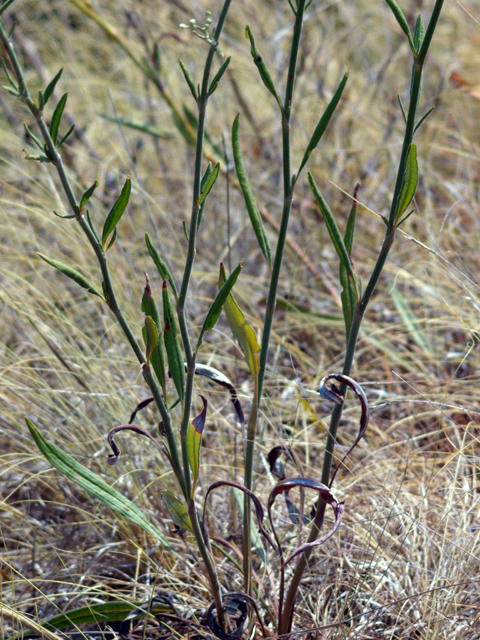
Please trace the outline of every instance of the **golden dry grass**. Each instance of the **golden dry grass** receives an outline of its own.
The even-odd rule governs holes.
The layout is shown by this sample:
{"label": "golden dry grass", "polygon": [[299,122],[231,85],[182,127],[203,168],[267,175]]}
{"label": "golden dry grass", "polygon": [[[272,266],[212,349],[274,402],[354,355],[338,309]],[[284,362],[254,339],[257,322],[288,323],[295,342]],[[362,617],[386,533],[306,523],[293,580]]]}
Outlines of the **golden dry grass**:
{"label": "golden dry grass", "polygon": [[[296,629],[321,627],[352,617],[351,623],[317,632],[321,639],[474,640],[480,638],[479,391],[480,102],[474,88],[480,84],[480,12],[474,0],[447,3],[429,56],[422,105],[437,107],[417,136],[421,177],[415,203],[418,210],[399,234],[361,333],[353,375],[365,388],[373,411],[369,430],[335,487],[348,506],[340,533],[315,555],[301,589]],[[37,251],[70,263],[100,284],[95,259],[74,221],[58,219],[51,212],[66,213],[65,200],[51,168],[24,160],[25,137],[22,122],[32,123],[25,109],[6,93],[1,94],[0,271],[0,371],[1,601],[38,622],[62,610],[115,598],[146,599],[153,593],[172,595],[184,617],[204,609],[209,602],[208,582],[179,539],[172,538],[176,552],[168,552],[64,480],[38,453],[23,423],[24,414],[41,427],[43,434],[135,500],[165,533],[173,528],[159,498],[159,486],[175,487],[170,470],[142,442],[124,435],[121,461],[112,469],[105,464],[107,430],[126,421],[136,403],[148,395],[135,360],[109,311],[40,260]],[[157,295],[161,284],[147,256],[142,237],[147,230],[178,275],[187,249],[181,223],[189,217],[193,154],[174,128],[169,108],[120,47],[68,0],[16,1],[12,11],[19,23],[17,45],[32,89],[39,89],[42,68],[48,79],[63,65],[62,92],[69,91],[68,112],[84,131],[87,145],[76,139],[65,151],[70,177],[78,192],[99,180],[91,214],[99,227],[127,173],[133,176],[134,194],[109,258],[122,305],[136,333],[140,335],[143,271],[149,271]],[[355,181],[362,182],[354,261],[365,281],[372,268],[384,233],[381,218],[389,206],[402,138],[402,122],[396,96],[408,97],[407,44],[383,2],[313,2],[304,29],[294,116],[294,165],[298,163],[318,117],[347,66],[351,73],[343,103],[309,166],[343,227]],[[255,484],[263,499],[271,488],[264,457],[269,448],[283,442],[296,449],[312,477],[319,477],[330,407],[304,391],[317,388],[322,377],[341,368],[345,339],[339,304],[338,263],[305,181],[301,182],[289,232],[314,267],[314,273],[288,248],[279,293],[303,307],[304,311],[277,311],[260,428]],[[283,79],[292,19],[287,3],[233,2],[222,48],[233,57],[231,70],[209,104],[208,133],[216,144],[228,141],[233,116],[242,112],[242,145],[259,203],[277,220],[281,205],[280,122],[251,60],[243,28],[249,23],[275,78]],[[267,274],[239,194],[231,190],[231,256],[227,248],[226,180],[221,178],[207,204],[189,301],[189,325],[195,334],[214,295],[219,261],[246,262],[235,293],[256,329],[261,327]],[[131,47],[143,56],[142,36],[160,46],[163,78],[177,105],[193,106],[176,61],[181,57],[198,80],[207,48],[177,25],[193,16],[201,23],[201,6],[186,0],[94,3],[104,18],[126,36]],[[211,404],[202,461],[204,481],[241,478],[241,439],[226,394],[199,380]],[[251,381],[223,318],[204,346],[200,358],[237,380],[246,408],[252,393]],[[240,529],[232,500],[216,498],[207,522],[212,536],[227,537]],[[114,115],[113,104],[119,117],[155,125],[170,137],[158,140],[101,118]],[[359,409],[351,400],[340,431],[340,451],[348,446],[356,432]],[[240,590],[242,581],[232,564],[219,558],[221,580],[228,591]],[[257,563],[263,596],[274,597],[279,584]],[[21,620],[4,612],[2,639],[23,628]],[[432,10],[430,2],[401,2],[410,17]],[[159,417],[147,409],[139,424],[154,426]],[[294,535],[280,506],[285,535]],[[103,637],[86,631],[73,637]]]}

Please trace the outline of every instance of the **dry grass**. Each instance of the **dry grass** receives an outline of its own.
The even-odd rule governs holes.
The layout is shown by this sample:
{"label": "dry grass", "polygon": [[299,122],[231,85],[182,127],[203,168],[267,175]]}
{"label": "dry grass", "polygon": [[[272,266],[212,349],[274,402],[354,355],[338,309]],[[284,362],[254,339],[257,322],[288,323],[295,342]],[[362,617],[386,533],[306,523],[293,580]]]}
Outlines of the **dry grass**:
{"label": "dry grass", "polygon": [[[296,629],[318,628],[352,616],[352,622],[317,633],[323,639],[473,640],[480,638],[478,580],[480,568],[479,475],[480,400],[479,395],[480,149],[478,96],[449,80],[453,72],[472,85],[480,85],[480,14],[473,0],[446,5],[429,59],[423,97],[424,107],[437,106],[418,136],[421,179],[416,198],[417,211],[397,241],[363,327],[353,376],[364,386],[373,410],[369,432],[351,459],[349,472],[337,478],[336,491],[348,504],[341,533],[315,554],[301,591]],[[126,421],[134,405],[148,394],[137,365],[108,311],[36,257],[38,251],[70,263],[99,283],[95,260],[74,222],[57,219],[51,211],[65,212],[64,198],[50,168],[23,160],[25,109],[2,93],[0,213],[1,356],[0,371],[1,601],[38,621],[62,610],[115,598],[143,599],[155,594],[171,594],[185,617],[204,609],[209,601],[207,580],[178,538],[171,554],[65,481],[38,453],[23,423],[27,414],[49,438],[137,501],[164,532],[173,528],[159,498],[159,485],[175,487],[166,465],[132,437],[123,437],[123,457],[115,469],[105,466],[107,430]],[[38,61],[49,78],[64,65],[61,91],[69,91],[68,111],[84,130],[88,146],[77,140],[66,151],[70,175],[78,190],[99,179],[92,215],[100,225],[126,173],[134,176],[135,192],[110,259],[125,313],[138,334],[144,270],[150,272],[157,294],[160,286],[143,244],[145,230],[153,236],[178,275],[186,252],[181,221],[188,219],[193,153],[175,132],[168,107],[121,50],[67,0],[19,1],[13,6],[21,39],[17,41],[32,88],[40,88]],[[403,134],[396,93],[406,97],[408,87],[407,48],[385,4],[362,2],[313,2],[305,28],[294,125],[294,165],[298,161],[317,117],[347,66],[351,71],[345,99],[310,167],[342,225],[354,183],[361,179],[359,222],[354,260],[364,278],[370,273],[383,233],[381,215],[389,204]],[[337,278],[337,260],[305,184],[300,187],[289,233],[316,268],[313,274],[293,251],[287,251],[280,294],[306,307],[305,312],[277,312],[261,425],[255,483],[263,497],[271,485],[262,454],[284,441],[300,452],[310,476],[318,478],[330,407],[303,393],[342,365],[344,342]],[[279,127],[272,103],[256,75],[242,31],[248,22],[275,76],[283,73],[291,20],[287,4],[234,1],[223,46],[233,58],[231,75],[211,100],[208,132],[217,145],[229,132],[235,112],[242,111],[242,143],[260,203],[277,219],[280,207]],[[164,79],[176,102],[191,105],[176,61],[180,56],[198,79],[206,47],[176,26],[202,14],[196,2],[95,2],[105,18],[128,36],[131,46],[142,53],[141,32],[160,43]],[[219,256],[228,262],[225,179],[221,179],[207,205],[189,303],[190,325],[195,332],[214,294]],[[241,441],[227,396],[200,380],[211,405],[202,462],[204,479],[240,479]],[[246,258],[236,295],[257,328],[262,320],[267,275],[238,193],[231,192],[231,264]],[[200,359],[237,379],[247,406],[252,384],[223,320],[206,343]],[[238,530],[238,517],[227,495],[216,500],[208,521],[211,536],[226,537]],[[119,116],[144,123],[150,120],[172,137],[158,141],[136,132],[101,119],[101,114],[113,115],[112,101]],[[359,409],[352,400],[339,433],[343,448],[354,438]],[[241,590],[241,579],[231,563],[219,558],[222,582],[229,591]],[[257,563],[263,595],[275,599],[276,581]],[[22,622],[5,618],[1,638],[9,638]],[[148,410],[140,422],[153,427],[158,417]],[[74,638],[113,637],[87,630]],[[402,2],[415,14],[422,2]]]}

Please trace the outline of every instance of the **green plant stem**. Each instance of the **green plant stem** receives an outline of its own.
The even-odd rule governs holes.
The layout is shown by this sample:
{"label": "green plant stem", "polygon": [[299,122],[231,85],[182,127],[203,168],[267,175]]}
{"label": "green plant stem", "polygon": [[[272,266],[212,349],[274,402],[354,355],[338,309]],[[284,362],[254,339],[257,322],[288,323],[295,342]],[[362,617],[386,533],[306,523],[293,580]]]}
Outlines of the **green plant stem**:
{"label": "green plant stem", "polygon": [[205,564],[208,573],[220,625],[225,629],[227,622],[223,605],[217,573],[198,522],[198,515],[192,490],[187,447],[187,440],[193,396],[196,353],[192,348],[187,325],[185,309],[187,295],[196,253],[197,233],[199,209],[198,202],[201,194],[202,162],[204,152],[205,124],[210,76],[219,39],[231,4],[231,0],[225,0],[214,33],[214,41],[210,44],[204,69],[201,88],[198,98],[198,120],[195,153],[194,178],[192,206],[187,254],[184,272],[177,303],[177,316],[185,354],[186,366],[186,378],[185,393],[181,429],[181,445],[187,503],[197,545]]}
{"label": "green plant stem", "polygon": [[[296,74],[297,61],[305,8],[306,0],[299,0],[294,26],[282,118],[282,147],[284,199],[281,221],[267,300],[259,361],[259,370],[256,396],[253,403],[249,422],[245,452],[244,483],[248,489],[252,490],[254,449],[257,418],[261,400],[273,320],[275,312],[278,285],[283,258],[289,220],[293,199],[294,186],[291,174],[291,113]],[[244,586],[246,594],[251,595],[251,517],[249,499],[245,496],[244,509],[244,525],[243,530]]]}
{"label": "green plant stem", "polygon": [[[109,271],[107,258],[101,246],[80,210],[63,163],[62,158],[54,144],[42,113],[33,100],[26,84],[22,68],[19,62],[12,44],[9,40],[2,21],[0,21],[0,39],[14,69],[22,99],[34,117],[42,134],[52,162],[56,169],[63,187],[65,194],[78,223],[87,237],[95,253],[102,273],[108,305],[118,321],[141,366],[146,363],[143,353],[118,303]],[[176,443],[172,429],[171,418],[154,378],[150,376],[147,382],[151,390],[162,418],[168,443],[172,467],[184,492],[184,486],[183,474]]]}
{"label": "green plant stem", "polygon": [[[419,101],[421,93],[424,63],[443,4],[444,0],[437,0],[427,30],[421,49],[413,64],[409,107],[401,155],[389,218],[390,228],[387,229],[383,244],[364,294],[356,306],[349,337],[342,374],[350,375],[356,348],[357,341],[362,321],[383,269],[394,240],[396,229],[394,225],[404,181],[408,151],[413,141]],[[288,590],[283,609],[280,613],[279,628],[280,635],[291,631],[296,594],[312,550],[301,554]],[[329,485],[338,428],[343,411],[344,403],[335,406],[332,412],[322,471],[322,483]],[[326,503],[319,497],[315,519],[309,534],[308,542],[315,542],[323,525]],[[346,390],[345,385],[340,385],[340,395],[345,396]]]}

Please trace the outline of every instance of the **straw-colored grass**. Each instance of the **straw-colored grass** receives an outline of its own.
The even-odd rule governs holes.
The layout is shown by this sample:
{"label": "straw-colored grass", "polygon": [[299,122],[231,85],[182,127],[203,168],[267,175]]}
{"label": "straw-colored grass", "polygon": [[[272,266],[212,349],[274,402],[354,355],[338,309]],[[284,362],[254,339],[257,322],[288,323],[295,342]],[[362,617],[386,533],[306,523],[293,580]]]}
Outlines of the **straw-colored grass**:
{"label": "straw-colored grass", "polygon": [[[348,504],[341,531],[314,555],[300,591],[295,629],[322,627],[350,618],[350,622],[317,632],[321,639],[475,640],[480,637],[479,363],[480,183],[480,13],[474,1],[447,2],[428,58],[422,109],[437,106],[418,134],[420,181],[415,200],[417,210],[399,234],[362,329],[353,375],[366,391],[373,412],[367,435],[337,478],[335,490]],[[4,91],[1,98],[0,249],[0,462],[0,588],[2,640],[23,629],[22,614],[38,622],[60,611],[111,599],[143,600],[162,593],[173,598],[182,616],[200,615],[210,601],[208,581],[178,536],[160,499],[159,487],[176,488],[166,462],[133,436],[121,436],[122,457],[115,468],[106,466],[107,430],[126,421],[137,402],[149,395],[136,362],[108,308],[37,258],[36,251],[67,262],[100,284],[97,264],[75,221],[56,218],[52,212],[69,213],[52,167],[26,161],[22,149],[28,147],[22,123],[34,125],[24,107]],[[123,309],[139,337],[143,316],[139,310],[146,270],[158,296],[161,284],[142,241],[146,230],[179,275],[187,247],[181,223],[189,218],[193,152],[176,132],[168,106],[115,42],[68,0],[18,0],[7,13],[18,20],[16,43],[31,89],[38,89],[63,66],[60,92],[70,92],[66,110],[85,134],[64,149],[69,175],[78,192],[99,179],[91,214],[99,227],[129,173],[135,189],[109,260]],[[313,127],[347,67],[351,74],[340,109],[309,166],[343,229],[355,181],[361,180],[359,219],[353,256],[358,272],[367,279],[385,231],[379,214],[387,214],[403,135],[397,93],[407,100],[409,76],[407,44],[384,2],[332,2],[313,1],[305,25],[294,113],[294,164],[298,164]],[[288,233],[304,252],[304,258],[287,247],[279,293],[302,310],[277,310],[255,464],[255,486],[263,500],[272,486],[264,456],[273,445],[285,443],[297,450],[309,476],[319,478],[330,406],[309,393],[324,375],[341,369],[344,345],[337,258],[305,180],[301,182]],[[206,130],[217,145],[228,144],[234,114],[241,111],[243,152],[259,203],[278,221],[281,204],[280,122],[251,60],[244,27],[249,24],[275,78],[283,81],[292,17],[287,3],[233,2],[221,49],[233,57],[230,69],[210,103]],[[256,329],[262,324],[267,274],[240,196],[230,189],[230,255],[228,251],[226,178],[221,177],[207,203],[188,305],[190,330],[195,334],[215,293],[219,261],[246,264],[234,291]],[[118,0],[93,3],[107,22],[118,29],[140,56],[145,54],[142,38],[159,44],[164,81],[176,103],[194,109],[176,60],[180,57],[198,80],[207,47],[177,25],[203,16],[199,3]],[[50,439],[133,499],[171,539],[176,551],[169,552],[66,481],[38,452],[23,423],[26,414]],[[242,440],[226,393],[200,379],[197,388],[207,395],[210,407],[202,456],[203,490],[213,479],[241,479]],[[224,318],[203,346],[199,361],[215,366],[237,381],[245,409],[253,393],[252,384]],[[207,520],[211,537],[226,538],[241,531],[230,494],[218,492]],[[339,451],[347,450],[358,428],[359,407],[350,399],[340,431]],[[155,125],[168,136],[159,140],[102,118],[102,114]],[[241,575],[219,554],[220,578],[227,591],[242,590]],[[277,581],[257,563],[262,595],[275,602]],[[410,19],[422,8],[425,19],[433,3],[401,2]],[[280,499],[277,508],[285,535],[295,535]],[[137,423],[154,428],[159,417],[146,409]],[[150,626],[146,637],[186,634]],[[85,631],[74,638],[113,637]]]}

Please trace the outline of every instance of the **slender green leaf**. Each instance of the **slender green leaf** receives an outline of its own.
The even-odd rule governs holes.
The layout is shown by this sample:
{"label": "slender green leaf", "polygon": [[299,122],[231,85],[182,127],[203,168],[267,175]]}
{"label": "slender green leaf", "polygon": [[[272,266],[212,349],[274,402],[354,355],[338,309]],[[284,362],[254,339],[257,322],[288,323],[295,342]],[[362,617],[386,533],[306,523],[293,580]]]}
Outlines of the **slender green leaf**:
{"label": "slender green leaf", "polygon": [[324,133],[338,105],[348,79],[348,72],[346,72],[343,77],[336,91],[320,119],[313,133],[305,152],[298,171],[297,174],[297,179],[307,162],[312,152],[316,148]]}
{"label": "slender green leaf", "polygon": [[[82,624],[92,624],[107,623],[123,621],[128,617],[128,619],[135,619],[142,618],[150,614],[154,616],[164,614],[171,614],[175,613],[174,609],[168,603],[152,600],[152,603],[144,602],[132,603],[120,601],[114,601],[103,603],[94,603],[59,614],[44,621],[41,625],[42,628],[51,631],[77,627]],[[35,632],[27,631],[15,637],[17,639],[29,637],[33,635],[38,635]]]}
{"label": "slender green leaf", "polygon": [[193,533],[193,529],[190,518],[184,504],[169,491],[168,490],[164,490],[161,495],[163,501],[175,525],[181,529]]}
{"label": "slender green leaf", "polygon": [[187,69],[182,60],[178,60],[181,67],[184,77],[191,92],[196,102],[198,102],[198,97],[197,90],[193,81]]}
{"label": "slender green leaf", "polygon": [[43,105],[45,106],[48,102],[52,96],[55,90],[56,85],[60,78],[63,72],[63,68],[62,67],[52,80],[47,86],[43,94]]}
{"label": "slender green leaf", "polygon": [[68,130],[66,134],[62,137],[57,146],[57,148],[59,148],[63,145],[73,132],[75,128],[76,124],[72,124],[70,128]]}
{"label": "slender green leaf", "polygon": [[239,133],[240,124],[239,123],[239,113],[234,120],[232,130],[232,143],[235,166],[247,209],[257,240],[264,255],[270,267],[271,265],[271,251],[267,235],[265,231],[260,213],[256,204],[243,161],[241,151]]}
{"label": "slender green leaf", "polygon": [[358,203],[357,199],[358,191],[360,187],[360,183],[357,183],[354,190],[352,207],[351,208],[347,223],[344,239],[345,246],[348,254],[350,256],[352,251],[354,234],[355,229],[357,208]]}
{"label": "slender green leaf", "polygon": [[415,212],[415,209],[412,209],[409,213],[404,216],[399,222],[397,226],[399,227],[402,224]]}
{"label": "slender green leaf", "polygon": [[153,246],[149,238],[148,233],[145,233],[145,239],[147,247],[150,254],[162,280],[171,280],[171,275],[169,270],[166,264]]}
{"label": "slender green leaf", "polygon": [[222,65],[212,81],[208,90],[207,96],[210,97],[215,91],[220,81],[228,67],[230,63],[232,57],[228,57]]}
{"label": "slender green leaf", "polygon": [[[355,281],[349,276],[342,261],[340,261],[339,268],[339,274],[340,280],[343,290],[341,294],[342,308],[345,324],[347,342],[349,336],[357,300],[357,295],[356,284],[358,284],[358,279]],[[354,198],[347,223],[344,239],[344,243],[351,262],[351,256],[355,227],[357,208],[357,197],[359,186],[358,182],[354,191],[353,199]]]}
{"label": "slender green leaf", "polygon": [[167,282],[164,280],[162,289],[164,327],[164,341],[167,354],[168,366],[178,394],[181,401],[183,404],[184,392],[184,372],[185,374],[184,360],[177,335],[175,320],[173,309],[168,293]]}
{"label": "slender green leaf", "polygon": [[424,39],[425,33],[425,29],[421,13],[419,15],[416,22],[414,33],[414,43],[416,52],[419,53],[421,47]]}
{"label": "slender green leaf", "polygon": [[400,106],[404,121],[405,125],[407,122],[407,116],[404,108],[403,103],[399,94],[397,94],[398,101]]}
{"label": "slender green leaf", "polygon": [[46,459],[59,471],[78,486],[139,527],[158,540],[167,548],[171,548],[167,538],[154,525],[150,524],[138,507],[127,498],[106,483],[97,475],[79,463],[55,445],[45,440],[38,429],[26,417],[26,423],[33,438],[39,449]]}
{"label": "slender green leaf", "polygon": [[196,206],[200,206],[204,202],[215,183],[218,176],[219,171],[220,167],[220,163],[218,162],[213,169],[206,180],[205,184],[202,188],[200,196]]}
{"label": "slender green leaf", "polygon": [[353,280],[355,280],[355,278],[348,253],[334,217],[331,211],[318,188],[310,172],[308,175],[308,180],[313,193],[318,204],[327,227],[331,239],[337,253],[346,271]]}
{"label": "slender green leaf", "polygon": [[394,224],[397,224],[410,204],[414,196],[418,182],[418,170],[417,153],[416,144],[411,144],[407,157],[404,180],[402,189],[398,204],[397,211]]}
{"label": "slender green leaf", "polygon": [[[213,163],[209,162],[206,169],[201,181],[201,193],[204,189],[207,181],[211,173],[212,169],[212,164]],[[203,216],[205,205],[205,201],[204,199],[200,206],[197,219],[197,231],[198,233]]]}
{"label": "slender green leaf", "polygon": [[2,58],[2,64],[3,68],[8,80],[11,85],[20,96],[20,94],[16,83],[11,75],[6,63],[5,58]]}
{"label": "slender green leaf", "polygon": [[71,267],[64,264],[57,260],[51,259],[40,253],[38,253],[39,257],[49,264],[54,267],[73,280],[83,288],[87,290],[88,292],[98,296],[103,299],[105,298],[100,291],[81,274]]}
{"label": "slender green leaf", "polygon": [[147,363],[149,363],[153,353],[157,346],[158,342],[158,334],[156,325],[151,316],[146,316],[145,319],[146,346],[146,357]]}
{"label": "slender green leaf", "polygon": [[53,211],[54,215],[62,219],[72,219],[77,217],[77,215],[75,214],[67,214],[63,215],[58,213],[54,210]]}
{"label": "slender green leaf", "polygon": [[59,130],[60,125],[66,103],[68,97],[68,93],[65,93],[60,100],[55,109],[52,118],[50,126],[50,132],[52,140],[55,146],[57,146],[57,142]]}
{"label": "slender green leaf", "polygon": [[[224,307],[228,322],[233,334],[237,340],[244,355],[245,359],[256,384],[258,377],[258,369],[259,365],[258,360],[260,350],[254,330],[247,321],[244,315],[232,294],[230,293],[227,298]],[[221,290],[227,281],[223,265],[220,265],[219,286]]]}
{"label": "slender green leaf", "polygon": [[45,146],[32,132],[26,124],[25,122],[24,125],[25,130],[29,136],[41,151],[45,152]]}
{"label": "slender green leaf", "polygon": [[95,181],[83,194],[81,198],[80,205],[80,211],[82,211],[89,200],[98,186],[98,182],[96,179]]}
{"label": "slender green leaf", "polygon": [[0,15],[4,14],[2,13],[16,0],[4,0],[4,1],[0,7]]}
{"label": "slender green leaf", "polygon": [[415,54],[415,49],[410,29],[407,21],[400,7],[395,0],[386,0],[386,1],[393,13],[399,25],[403,31],[407,36],[412,50]]}
{"label": "slender green leaf", "polygon": [[238,277],[243,266],[241,262],[230,275],[219,291],[207,314],[201,330],[197,345],[197,351],[202,342],[202,339],[205,332],[213,329],[221,313],[223,307]]}
{"label": "slender green leaf", "polygon": [[16,89],[12,87],[6,86],[2,86],[3,89],[9,93],[16,97],[21,97],[22,94]]}
{"label": "slender green leaf", "polygon": [[94,226],[92,218],[90,214],[90,212],[88,209],[86,210],[87,220],[90,228],[95,237],[96,241],[100,244],[100,240],[96,230]]}
{"label": "slender green leaf", "polygon": [[416,133],[419,128],[429,115],[435,110],[435,106],[432,106],[422,117],[417,124],[414,129],[414,134]]}
{"label": "slender green leaf", "polygon": [[251,55],[259,71],[262,80],[265,86],[274,97],[281,111],[283,108],[282,102],[276,90],[275,85],[266,65],[261,55],[256,47],[254,39],[248,24],[246,30],[246,38],[250,41],[251,47]]}
{"label": "slender green leaf", "polygon": [[199,476],[200,464],[200,453],[201,441],[206,421],[207,401],[205,397],[201,394],[201,398],[203,403],[203,410],[191,423],[187,432],[186,444],[188,461],[193,475],[192,489],[191,496],[193,497]]}
{"label": "slender green leaf", "polygon": [[125,184],[119,197],[114,204],[105,221],[102,234],[102,249],[104,249],[106,241],[115,228],[122,216],[127,206],[130,197],[131,189],[131,181],[130,177],[127,177]]}

